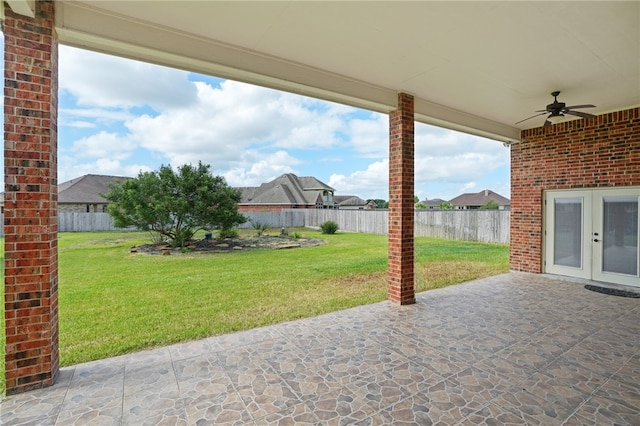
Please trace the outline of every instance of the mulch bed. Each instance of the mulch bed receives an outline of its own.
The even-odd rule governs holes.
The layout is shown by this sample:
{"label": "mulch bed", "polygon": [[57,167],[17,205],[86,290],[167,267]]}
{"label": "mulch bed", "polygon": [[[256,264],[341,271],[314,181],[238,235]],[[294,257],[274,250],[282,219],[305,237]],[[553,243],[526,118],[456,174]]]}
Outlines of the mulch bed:
{"label": "mulch bed", "polygon": [[183,248],[173,248],[169,245],[165,244],[146,244],[133,247],[130,251],[132,253],[140,253],[154,255],[169,255],[189,253],[222,253],[236,251],[262,249],[288,249],[317,246],[325,243],[323,239],[307,238],[294,238],[283,236],[256,236],[254,237],[231,238],[217,239],[204,239],[192,240]]}

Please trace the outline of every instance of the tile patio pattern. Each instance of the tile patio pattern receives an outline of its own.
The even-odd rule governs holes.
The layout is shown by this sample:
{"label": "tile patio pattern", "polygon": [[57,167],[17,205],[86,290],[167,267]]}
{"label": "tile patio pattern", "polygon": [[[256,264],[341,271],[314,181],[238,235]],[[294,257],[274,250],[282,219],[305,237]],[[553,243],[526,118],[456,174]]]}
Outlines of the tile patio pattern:
{"label": "tile patio pattern", "polygon": [[9,397],[1,403],[1,425],[116,425],[301,424],[416,425],[445,424],[640,425],[640,299],[609,296],[585,290],[583,284],[536,275],[513,273],[419,294],[417,304],[403,307],[385,302],[240,333],[207,339],[64,368],[57,383],[51,387]]}

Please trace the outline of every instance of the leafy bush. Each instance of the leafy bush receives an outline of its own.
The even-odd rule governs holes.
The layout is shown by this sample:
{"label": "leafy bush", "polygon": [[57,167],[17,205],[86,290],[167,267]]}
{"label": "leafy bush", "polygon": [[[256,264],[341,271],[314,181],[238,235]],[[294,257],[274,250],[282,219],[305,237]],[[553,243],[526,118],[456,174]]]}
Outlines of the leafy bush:
{"label": "leafy bush", "polygon": [[499,204],[494,200],[488,200],[482,207],[481,205],[481,209],[488,210],[498,210],[499,208]]}
{"label": "leafy bush", "polygon": [[252,226],[255,231],[256,229],[256,232],[257,236],[261,236],[269,227],[268,223],[264,223],[257,221],[251,221]]}
{"label": "leafy bush", "polygon": [[332,221],[327,221],[320,225],[321,230],[323,234],[335,234],[339,228],[337,223],[336,223]]}
{"label": "leafy bush", "polygon": [[445,201],[445,202],[440,203],[439,208],[442,210],[451,210],[453,209],[453,205],[449,202]]}
{"label": "leafy bush", "polygon": [[226,229],[221,229],[217,232],[219,232],[219,238],[223,239],[224,238],[236,238],[240,235],[239,234],[237,230],[233,228],[230,228]]}
{"label": "leafy bush", "polygon": [[293,232],[290,236],[295,239],[300,239],[302,236],[302,234],[296,231],[297,232]]}

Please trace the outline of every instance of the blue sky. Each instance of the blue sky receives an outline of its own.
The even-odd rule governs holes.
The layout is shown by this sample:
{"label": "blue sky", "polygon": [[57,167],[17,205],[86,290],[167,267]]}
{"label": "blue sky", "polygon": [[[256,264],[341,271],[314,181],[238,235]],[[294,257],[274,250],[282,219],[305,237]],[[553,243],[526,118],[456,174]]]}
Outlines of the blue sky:
{"label": "blue sky", "polygon": [[[357,195],[364,199],[375,198],[388,199],[388,120],[386,115],[245,84],[67,47],[60,45],[59,132],[58,139],[59,183],[88,173],[134,177],[141,171],[157,170],[162,164],[179,165],[201,161],[210,165],[213,173],[224,177],[231,186],[255,186],[288,172],[303,176],[313,176],[335,188],[337,195]],[[415,191],[421,200],[435,198],[450,199],[462,193],[491,189],[509,198],[509,149],[495,141],[416,123],[415,135]]]}

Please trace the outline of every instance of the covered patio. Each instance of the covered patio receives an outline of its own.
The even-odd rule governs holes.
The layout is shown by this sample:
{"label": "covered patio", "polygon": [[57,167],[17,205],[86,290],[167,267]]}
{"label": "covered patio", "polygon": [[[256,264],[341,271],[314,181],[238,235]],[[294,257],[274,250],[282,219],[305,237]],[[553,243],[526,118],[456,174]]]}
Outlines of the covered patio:
{"label": "covered patio", "polygon": [[0,424],[75,424],[136,425],[315,424],[410,425],[445,424],[640,425],[640,299],[601,294],[584,288],[584,283],[536,274],[516,272],[417,294],[418,304],[402,306],[385,302],[248,331],[62,368],[54,386],[12,396],[1,404]]}
{"label": "covered patio", "polygon": [[[543,210],[545,191],[582,188],[626,190],[640,204],[640,2],[326,2],[50,1],[12,0],[2,3],[5,44],[4,116],[6,381],[8,395],[19,394],[2,403],[2,422],[47,423],[86,423],[94,415],[108,423],[202,422],[229,420],[263,424],[289,416],[292,421],[398,423],[403,419],[425,425],[427,418],[481,423],[487,418],[546,424],[623,415],[622,423],[638,423],[638,301],[585,292],[580,285],[534,275],[548,272],[543,254],[551,253]],[[59,370],[57,180],[58,156],[58,43],[269,87],[389,114],[389,214],[388,297],[394,304],[386,303],[246,333]],[[419,295],[414,290],[414,122],[427,123],[492,139],[511,148],[511,270],[522,272]],[[587,120],[578,114],[545,126],[551,91],[560,91],[568,105],[594,102]],[[637,266],[623,278],[640,287],[637,228],[632,227]],[[597,233],[583,238],[587,254],[600,239]],[[589,274],[601,267],[587,258]],[[522,121],[536,112],[540,117]]]}

